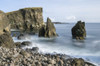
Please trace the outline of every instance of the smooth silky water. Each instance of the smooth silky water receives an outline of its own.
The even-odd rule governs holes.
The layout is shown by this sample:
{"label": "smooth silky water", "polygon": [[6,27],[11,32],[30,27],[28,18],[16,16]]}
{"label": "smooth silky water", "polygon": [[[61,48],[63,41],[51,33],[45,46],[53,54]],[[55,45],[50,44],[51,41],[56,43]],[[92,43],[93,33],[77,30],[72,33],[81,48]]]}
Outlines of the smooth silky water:
{"label": "smooth silky water", "polygon": [[15,42],[30,41],[32,42],[32,45],[23,47],[26,48],[39,47],[39,52],[46,53],[59,53],[69,55],[73,57],[82,58],[83,58],[87,61],[89,61],[95,63],[99,66],[100,66],[100,23],[86,23],[85,27],[86,27],[87,36],[85,40],[79,41],[78,41],[74,39],[72,39],[71,30],[71,28],[76,24],[73,23],[69,24],[55,24],[56,29],[56,33],[57,32],[59,36],[54,38],[48,38],[38,37],[38,34],[34,35],[28,35],[28,39],[27,37],[23,40],[19,40],[15,37],[13,37],[13,38]]}

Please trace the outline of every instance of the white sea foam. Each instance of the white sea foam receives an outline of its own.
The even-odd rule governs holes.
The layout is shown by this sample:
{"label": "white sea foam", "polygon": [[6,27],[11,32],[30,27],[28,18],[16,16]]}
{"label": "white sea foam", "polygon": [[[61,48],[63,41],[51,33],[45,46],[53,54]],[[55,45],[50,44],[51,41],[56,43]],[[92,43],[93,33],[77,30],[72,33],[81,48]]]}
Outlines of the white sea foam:
{"label": "white sea foam", "polygon": [[94,38],[96,36],[88,35],[87,34],[87,38]]}
{"label": "white sea foam", "polygon": [[100,43],[100,40],[94,40],[93,43],[96,44]]}

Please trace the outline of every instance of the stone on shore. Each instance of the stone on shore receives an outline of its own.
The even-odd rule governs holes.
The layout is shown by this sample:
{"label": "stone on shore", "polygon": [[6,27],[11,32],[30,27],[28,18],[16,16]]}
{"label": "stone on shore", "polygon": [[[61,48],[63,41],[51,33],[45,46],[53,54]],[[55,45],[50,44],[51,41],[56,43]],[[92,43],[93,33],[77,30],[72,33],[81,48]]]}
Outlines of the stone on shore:
{"label": "stone on shore", "polygon": [[86,36],[86,35],[85,22],[79,21],[78,21],[76,25],[73,27],[71,31],[72,31],[72,37],[78,40],[84,40]]}
{"label": "stone on shore", "polygon": [[[15,66],[96,66],[92,64],[84,61],[82,58],[82,60],[80,59],[71,59],[73,58],[69,59],[71,58],[67,59],[61,57],[63,56],[59,55],[55,54],[56,55],[47,54],[33,53],[32,54],[33,50],[32,52],[30,51],[26,51],[20,48],[15,48],[9,49],[2,47],[0,47],[0,66],[12,66],[10,65]],[[60,60],[57,60],[58,59]],[[83,65],[84,64],[86,65]]]}
{"label": "stone on shore", "polygon": [[46,37],[51,38],[49,37],[54,37],[58,36],[56,32],[56,30],[54,25],[51,21],[50,18],[47,18],[47,22],[45,27],[44,25],[39,31],[39,37]]}

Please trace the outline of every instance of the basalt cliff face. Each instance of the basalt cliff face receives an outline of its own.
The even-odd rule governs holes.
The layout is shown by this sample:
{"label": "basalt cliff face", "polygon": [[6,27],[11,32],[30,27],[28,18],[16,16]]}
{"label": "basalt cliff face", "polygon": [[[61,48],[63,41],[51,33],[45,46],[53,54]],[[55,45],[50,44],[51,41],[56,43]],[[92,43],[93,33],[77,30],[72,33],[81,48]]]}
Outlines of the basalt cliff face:
{"label": "basalt cliff face", "polygon": [[36,7],[38,8],[24,8],[17,11],[10,12],[6,13],[8,18],[11,25],[11,29],[18,29],[26,31],[33,31],[37,30],[43,26],[44,25],[42,13],[42,8],[40,7]]}

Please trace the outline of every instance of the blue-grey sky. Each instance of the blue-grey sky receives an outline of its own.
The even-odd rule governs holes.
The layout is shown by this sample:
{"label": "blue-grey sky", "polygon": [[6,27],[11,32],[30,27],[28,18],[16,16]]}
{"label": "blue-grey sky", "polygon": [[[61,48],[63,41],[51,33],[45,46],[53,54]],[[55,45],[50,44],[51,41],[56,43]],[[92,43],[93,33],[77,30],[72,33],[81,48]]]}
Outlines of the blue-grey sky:
{"label": "blue-grey sky", "polygon": [[52,21],[67,22],[75,22],[79,20],[81,20],[87,22],[100,22],[100,0],[0,0],[0,10],[5,11],[3,12],[8,12],[17,10],[21,8],[30,7],[43,7],[43,13],[44,21],[46,21],[46,18],[49,17],[53,20]]}

